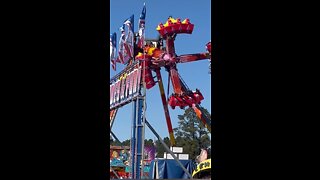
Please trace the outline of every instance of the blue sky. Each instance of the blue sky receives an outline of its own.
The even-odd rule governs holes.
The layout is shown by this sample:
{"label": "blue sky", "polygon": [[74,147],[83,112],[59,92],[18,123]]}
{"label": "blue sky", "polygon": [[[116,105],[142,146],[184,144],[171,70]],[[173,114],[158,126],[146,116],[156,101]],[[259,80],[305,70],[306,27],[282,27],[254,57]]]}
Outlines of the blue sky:
{"label": "blue sky", "polygon": [[[138,28],[138,20],[145,1],[147,10],[146,17],[146,31],[145,29],[146,38],[156,38],[158,35],[156,28],[160,22],[164,23],[170,15],[174,18],[179,18],[183,20],[188,17],[195,26],[192,34],[180,34],[176,37],[175,46],[177,55],[205,52],[205,44],[211,40],[211,0],[163,0],[159,1],[153,0],[110,0],[110,33],[117,32],[117,44],[120,36],[119,28],[125,20],[134,14],[134,28],[136,32]],[[211,114],[211,76],[208,72],[208,60],[199,61],[177,65],[178,71],[181,76],[191,90],[200,89],[205,99],[203,100],[201,105],[206,108]],[[146,117],[150,123],[160,135],[163,138],[169,136],[165,118],[158,85],[147,91],[147,106]],[[121,141],[130,139],[131,128],[132,104],[129,104],[119,109],[112,130]],[[178,121],[177,116],[185,112],[178,107],[174,110],[169,108],[173,129],[178,126]],[[165,89],[167,89],[168,74],[163,68],[161,71]],[[123,65],[117,63],[117,71],[113,71],[110,64],[110,78],[123,69]],[[156,139],[150,130],[146,127],[145,139]],[[173,92],[171,88],[170,94]]]}

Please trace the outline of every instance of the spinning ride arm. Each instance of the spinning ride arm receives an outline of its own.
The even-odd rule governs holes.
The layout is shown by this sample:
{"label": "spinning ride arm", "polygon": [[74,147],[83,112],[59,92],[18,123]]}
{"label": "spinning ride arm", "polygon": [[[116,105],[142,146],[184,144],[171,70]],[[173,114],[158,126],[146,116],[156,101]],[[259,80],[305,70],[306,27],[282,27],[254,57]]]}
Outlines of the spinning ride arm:
{"label": "spinning ride arm", "polygon": [[[168,21],[164,24],[160,23],[157,29],[160,34],[162,38],[166,40],[166,51],[159,53],[153,53],[153,57],[152,64],[156,67],[156,71],[159,81],[161,81],[159,77],[160,73],[160,67],[166,67],[169,72],[169,76],[172,82],[174,92],[169,98],[168,103],[173,109],[177,106],[181,108],[188,106],[192,108],[195,112],[197,116],[206,127],[211,133],[211,117],[207,117],[205,113],[202,110],[199,105],[204,98],[199,90],[191,91],[179,75],[176,65],[178,63],[184,63],[197,61],[207,59],[211,62],[211,42],[206,44],[207,53],[188,54],[184,55],[177,56],[175,52],[174,41],[177,34],[185,33],[190,34],[192,33],[194,25],[187,19],[181,22],[180,19],[174,19],[169,17]],[[159,82],[160,91],[164,104],[164,92],[162,82]],[[169,124],[168,122],[168,130],[169,128]]]}
{"label": "spinning ride arm", "polygon": [[180,95],[184,92],[183,91],[182,88],[181,83],[178,72],[176,68],[177,67],[170,67],[170,75],[173,87],[174,93]]}
{"label": "spinning ride arm", "polygon": [[173,146],[175,145],[175,141],[172,127],[171,120],[169,113],[168,106],[166,99],[166,98],[162,81],[161,73],[160,72],[160,68],[159,68],[155,70],[157,76],[158,82],[159,87],[161,96],[162,102],[164,109],[164,111],[166,119],[168,129],[170,138],[171,146]]}
{"label": "spinning ride arm", "polygon": [[[211,134],[211,117],[209,117],[204,113],[199,104],[200,104],[200,100],[199,102],[193,102],[191,106],[194,111],[195,112],[197,116],[201,121],[204,125],[209,131]],[[187,84],[183,81],[182,77],[178,74],[180,76],[178,77],[181,83],[182,88],[185,93],[190,92],[194,94],[192,95],[194,95],[199,92],[196,91],[195,94],[188,88]]]}
{"label": "spinning ride arm", "polygon": [[211,57],[210,53],[200,53],[196,54],[193,54],[181,55],[177,57],[177,62],[180,63],[184,63],[196,61],[208,59],[211,59]]}
{"label": "spinning ride arm", "polygon": [[202,110],[199,105],[193,104],[193,106],[192,107],[195,112],[197,116],[209,131],[211,134],[211,117],[207,117],[205,113]]}

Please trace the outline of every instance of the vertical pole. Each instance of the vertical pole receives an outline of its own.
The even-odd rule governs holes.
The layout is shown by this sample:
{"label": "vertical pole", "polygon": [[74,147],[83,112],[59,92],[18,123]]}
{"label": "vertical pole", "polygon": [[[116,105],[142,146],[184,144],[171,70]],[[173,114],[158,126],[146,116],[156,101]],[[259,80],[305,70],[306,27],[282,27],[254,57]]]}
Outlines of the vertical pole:
{"label": "vertical pole", "polygon": [[134,179],[136,179],[137,170],[140,166],[140,162],[137,161],[137,148],[139,139],[137,130],[138,120],[139,104],[138,98],[136,101],[136,109],[135,124],[135,138],[136,136],[135,145],[135,150],[134,159],[135,163],[134,174]]}
{"label": "vertical pole", "polygon": [[135,175],[134,176],[135,172],[135,170],[134,172],[136,164],[135,159],[135,150],[136,138],[136,134],[135,136],[136,132],[135,133],[136,125],[136,101],[138,100],[135,100],[132,102],[133,106],[133,111],[132,122],[132,126],[131,131],[132,129],[131,140],[131,145],[130,149],[131,155],[130,153],[131,159],[131,178],[134,179]]}
{"label": "vertical pole", "polygon": [[[141,128],[142,133],[141,137],[142,141],[142,146],[141,144],[142,151],[141,155],[142,159],[142,163],[141,167],[142,171],[141,179],[144,175],[144,147],[145,143],[144,145],[145,135],[145,125],[146,109],[146,91],[145,80],[143,80],[142,85],[140,87],[139,91],[143,90],[142,94],[143,106],[142,111],[143,115],[142,116],[142,120],[141,125],[142,123],[142,130]],[[141,72],[141,69],[140,70]]]}
{"label": "vertical pole", "polygon": [[[136,134],[136,130],[137,112],[137,100],[134,100],[133,103],[133,118],[132,125],[132,129],[131,152],[131,177],[132,179],[136,179],[135,170],[137,165],[139,168],[139,166],[135,158],[136,154],[136,141],[137,139]],[[131,25],[132,27],[132,37],[133,37],[131,42],[132,58],[132,63],[136,62],[135,61],[135,60],[134,53],[135,55],[134,48],[134,37],[135,39],[134,31],[133,26],[134,28],[133,21]]]}
{"label": "vertical pole", "polygon": [[141,96],[141,90],[145,90],[146,89],[139,85],[139,87],[138,91],[140,95],[138,96],[136,100],[132,101],[134,102],[134,110],[133,108],[134,113],[134,117],[132,137],[134,137],[134,140],[132,140],[131,146],[133,154],[131,155],[132,163],[132,171],[131,169],[132,175],[132,179],[141,179],[141,168],[143,173],[143,165],[140,167],[141,160],[143,160],[144,138],[144,134],[145,128],[144,129],[145,109],[145,96]]}
{"label": "vertical pole", "polygon": [[[140,76],[143,77],[145,78],[142,79],[142,83],[139,90],[139,92],[140,94],[142,89],[143,90],[142,94],[143,100],[143,106],[142,113],[143,111],[142,126],[142,135],[141,140],[142,138],[142,144],[141,149],[142,147],[142,152],[141,157],[142,155],[142,161],[143,161],[141,166],[142,172],[141,178],[142,176],[143,178],[144,170],[144,166],[143,162],[144,158],[144,148],[145,130],[145,125],[146,107],[146,88],[145,77],[144,77],[145,73],[145,62],[146,60],[144,51],[145,45],[144,47],[145,35],[145,18],[141,25],[142,31],[142,35],[143,39],[142,43],[143,55],[144,56],[143,60],[142,69],[144,71],[140,73],[144,76]],[[144,7],[145,9],[146,5],[144,2]],[[141,69],[140,70],[141,72]]]}
{"label": "vertical pole", "polygon": [[136,134],[137,132],[136,140],[137,144],[136,142],[136,169],[135,176],[132,178],[135,179],[140,179],[141,177],[140,163],[141,163],[143,151],[143,142],[144,140],[142,136],[143,134],[142,116],[143,110],[143,97],[138,97],[137,104],[138,108],[137,106],[138,113],[137,111],[137,119]]}

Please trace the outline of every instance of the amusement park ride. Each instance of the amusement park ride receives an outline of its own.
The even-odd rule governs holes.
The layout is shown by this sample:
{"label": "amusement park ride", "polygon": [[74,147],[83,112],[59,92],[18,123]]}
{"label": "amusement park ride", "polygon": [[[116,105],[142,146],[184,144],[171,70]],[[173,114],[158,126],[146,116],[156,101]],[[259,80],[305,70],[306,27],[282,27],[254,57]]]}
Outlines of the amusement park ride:
{"label": "amusement park ride", "polygon": [[[131,155],[131,179],[141,179],[140,164],[143,155],[145,123],[152,130],[161,141],[161,139],[145,118],[146,96],[146,91],[158,84],[160,92],[170,139],[171,146],[175,146],[175,142],[168,105],[174,110],[177,106],[181,108],[190,107],[194,110],[198,117],[211,133],[211,117],[206,116],[203,112],[200,104],[204,97],[198,89],[194,91],[190,90],[179,74],[177,67],[177,63],[185,63],[208,59],[211,64],[211,42],[206,44],[206,48],[207,52],[203,53],[181,55],[177,55],[175,51],[175,46],[174,42],[177,35],[183,33],[188,34],[192,34],[194,26],[188,18],[182,21],[179,18],[175,19],[170,16],[165,24],[160,23],[156,29],[160,33],[160,38],[148,44],[144,36],[145,5],[139,20],[139,35],[130,37],[130,30],[133,36],[133,20],[126,23],[129,32],[124,42],[124,36],[121,37],[118,57],[110,56],[113,63],[119,62],[127,65],[120,73],[110,79],[110,130],[112,128],[118,109],[130,103],[133,103],[133,111],[132,128],[130,153]],[[167,100],[165,93],[160,70],[163,68],[169,73],[168,90],[169,90],[170,80],[174,91]],[[114,37],[111,37],[110,46],[115,47]],[[123,61],[125,56],[128,58],[127,63]],[[123,27],[122,30],[122,35],[125,34]],[[111,130],[112,136],[116,138],[113,132]],[[134,38],[138,39],[136,43]],[[152,73],[156,74],[155,78]]]}

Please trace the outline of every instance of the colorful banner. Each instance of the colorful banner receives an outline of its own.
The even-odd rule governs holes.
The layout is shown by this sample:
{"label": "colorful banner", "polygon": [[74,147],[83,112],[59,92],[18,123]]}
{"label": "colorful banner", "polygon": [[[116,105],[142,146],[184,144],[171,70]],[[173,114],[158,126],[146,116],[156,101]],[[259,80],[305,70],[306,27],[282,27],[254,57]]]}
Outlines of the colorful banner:
{"label": "colorful banner", "polygon": [[[125,43],[124,43],[127,55],[130,60],[133,57],[134,53],[134,15],[131,15],[126,21],[125,19],[124,26],[125,24],[128,28],[128,31],[127,35],[125,39]],[[125,58],[124,64],[127,64],[128,62],[128,60],[127,62]]]}
{"label": "colorful banner", "polygon": [[116,46],[116,33],[114,33],[110,35],[110,59],[112,66],[113,70],[116,70],[116,49],[117,51]]}
{"label": "colorful banner", "polygon": [[140,15],[139,22],[139,37],[138,42],[137,44],[139,48],[142,48],[144,43],[144,39],[145,33],[144,34],[145,25],[146,9],[145,2],[143,8],[143,9]]}
{"label": "colorful banner", "polygon": [[120,63],[124,64],[124,56],[126,56],[126,54],[124,50],[125,38],[125,32],[124,28],[125,26],[123,25],[120,27],[121,35],[119,42],[118,58],[118,59],[120,62]]}

